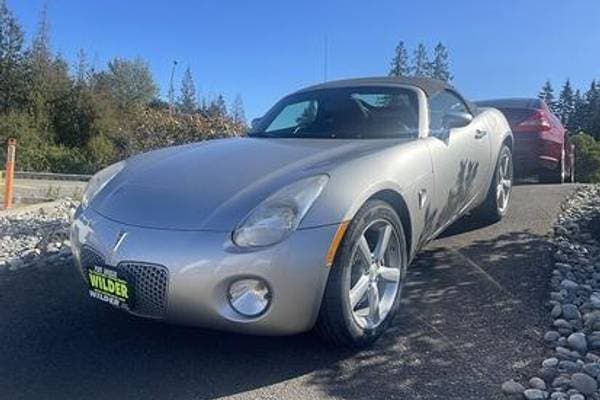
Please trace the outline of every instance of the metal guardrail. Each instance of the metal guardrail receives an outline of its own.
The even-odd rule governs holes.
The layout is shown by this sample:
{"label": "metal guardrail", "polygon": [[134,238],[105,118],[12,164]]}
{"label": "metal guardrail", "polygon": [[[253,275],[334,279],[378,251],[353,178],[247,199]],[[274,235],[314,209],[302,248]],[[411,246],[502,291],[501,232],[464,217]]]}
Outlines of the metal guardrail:
{"label": "metal guardrail", "polygon": [[[74,181],[87,182],[93,175],[79,174],[66,174],[43,172],[38,172],[16,171],[13,178],[18,179],[56,180],[59,181]],[[6,178],[5,177],[5,171],[2,171],[2,179]]]}

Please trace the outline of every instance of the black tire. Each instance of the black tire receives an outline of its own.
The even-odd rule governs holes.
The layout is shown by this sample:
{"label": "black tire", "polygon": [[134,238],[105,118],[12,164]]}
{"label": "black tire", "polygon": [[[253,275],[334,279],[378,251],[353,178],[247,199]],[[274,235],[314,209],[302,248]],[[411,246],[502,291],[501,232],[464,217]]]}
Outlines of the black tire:
{"label": "black tire", "polygon": [[[473,213],[475,217],[490,224],[500,221],[508,212],[510,201],[510,193],[514,176],[514,172],[512,155],[512,151],[507,145],[503,145],[500,151],[495,169],[493,178],[488,191],[486,198],[481,206]],[[508,157],[510,170],[509,177],[511,184],[508,195],[508,203],[505,207],[501,207],[497,192],[500,180],[500,174],[501,164],[505,156]]]}
{"label": "black tire", "polygon": [[[406,240],[402,224],[396,212],[388,203],[374,199],[366,202],[353,219],[348,228],[336,255],[335,261],[329,276],[315,329],[318,335],[327,342],[337,346],[352,347],[364,347],[370,345],[380,337],[390,325],[398,309],[403,285],[406,276],[407,252]],[[352,288],[353,271],[357,271],[355,260],[358,242],[371,224],[380,223],[379,220],[392,227],[397,238],[396,262],[399,270],[399,278],[396,293],[389,311],[373,329],[361,327],[359,322],[354,315],[356,306],[352,307],[350,303],[350,288]],[[368,275],[359,275],[363,277]]]}

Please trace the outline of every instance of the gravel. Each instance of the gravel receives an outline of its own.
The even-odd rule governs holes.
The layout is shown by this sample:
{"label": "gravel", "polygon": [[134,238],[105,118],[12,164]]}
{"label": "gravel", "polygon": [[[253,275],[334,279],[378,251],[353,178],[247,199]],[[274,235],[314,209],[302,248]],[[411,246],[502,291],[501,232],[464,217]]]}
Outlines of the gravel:
{"label": "gravel", "polygon": [[551,239],[554,249],[554,263],[551,274],[548,308],[551,324],[543,337],[543,342],[547,347],[548,353],[539,370],[539,376],[533,377],[524,385],[513,380],[502,383],[502,393],[511,398],[569,400],[600,400],[600,235],[600,185],[585,185],[578,188],[565,204],[562,212],[553,228],[554,233]]}
{"label": "gravel", "polygon": [[28,208],[22,211],[18,210],[8,212],[0,212],[0,270],[8,270],[12,271],[33,266],[48,265],[63,263],[71,257],[71,251],[68,236],[68,228],[74,212],[79,203],[66,199],[53,203],[52,207]]}

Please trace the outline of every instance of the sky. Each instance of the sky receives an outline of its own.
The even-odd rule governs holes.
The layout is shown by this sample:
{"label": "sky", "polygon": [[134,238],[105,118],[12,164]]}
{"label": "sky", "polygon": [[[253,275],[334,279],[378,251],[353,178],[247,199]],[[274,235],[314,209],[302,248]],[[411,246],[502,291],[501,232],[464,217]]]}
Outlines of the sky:
{"label": "sky", "polygon": [[147,60],[165,98],[174,59],[179,61],[174,76],[177,89],[186,67],[190,67],[200,95],[210,97],[222,92],[230,103],[237,94],[242,95],[248,119],[260,116],[279,98],[306,85],[322,82],[325,77],[325,43],[327,43],[327,79],[386,75],[397,42],[403,40],[411,50],[421,41],[431,50],[440,41],[449,48],[453,83],[467,98],[474,100],[500,97],[535,96],[546,79],[551,80],[556,89],[569,77],[577,88],[586,89],[592,79],[600,78],[600,0],[452,0],[422,1],[384,0],[356,1],[340,0],[266,1],[120,0],[6,0],[30,38],[35,31],[43,5],[47,2],[53,48],[73,64],[79,49],[84,48],[95,68],[100,69],[113,57],[133,58],[139,56]]}

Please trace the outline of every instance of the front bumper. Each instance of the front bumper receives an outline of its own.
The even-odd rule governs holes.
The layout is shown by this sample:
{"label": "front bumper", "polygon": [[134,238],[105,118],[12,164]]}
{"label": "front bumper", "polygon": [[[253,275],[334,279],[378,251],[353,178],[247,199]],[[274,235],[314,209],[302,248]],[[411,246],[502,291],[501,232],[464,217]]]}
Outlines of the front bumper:
{"label": "front bumper", "polygon": [[[123,224],[107,219],[89,208],[77,215],[71,229],[71,238],[75,259],[82,273],[86,276],[86,270],[96,264],[103,264],[119,268],[139,268],[152,284],[160,283],[160,271],[166,272],[163,306],[149,310],[131,310],[135,314],[183,324],[255,334],[280,335],[299,333],[311,329],[316,320],[329,272],[325,264],[327,251],[337,229],[336,225],[298,230],[281,243],[260,250],[245,251],[236,247],[231,241],[229,232],[201,231],[181,231],[143,228]],[[242,316],[231,307],[227,298],[228,287],[235,280],[248,277],[263,279],[271,289],[271,300],[269,308],[259,317],[251,318]],[[136,293],[144,292],[151,295],[160,290],[153,287],[136,287]]]}

